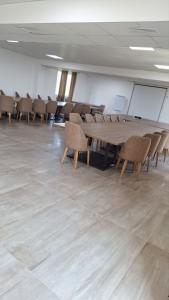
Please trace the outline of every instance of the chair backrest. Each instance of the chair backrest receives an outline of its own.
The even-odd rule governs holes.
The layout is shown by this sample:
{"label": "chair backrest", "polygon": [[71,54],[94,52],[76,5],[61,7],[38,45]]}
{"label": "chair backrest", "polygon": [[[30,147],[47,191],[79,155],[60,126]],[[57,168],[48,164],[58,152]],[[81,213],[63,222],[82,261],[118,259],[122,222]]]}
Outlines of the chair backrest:
{"label": "chair backrest", "polygon": [[80,124],[84,121],[81,120],[83,119],[81,118],[79,113],[71,113],[70,112],[69,117],[70,122],[78,124]]}
{"label": "chair backrest", "polygon": [[44,114],[46,113],[46,106],[45,102],[41,99],[35,99],[33,103],[33,110],[35,113]]}
{"label": "chair backrest", "polygon": [[87,123],[94,123],[95,121],[94,117],[90,114],[85,114],[85,119]]}
{"label": "chair backrest", "polygon": [[151,139],[147,137],[133,136],[131,136],[123,146],[120,152],[120,157],[121,157],[126,160],[136,162],[141,162],[145,161],[146,158],[151,145]]}
{"label": "chair backrest", "polygon": [[111,122],[111,118],[110,115],[104,114],[106,115],[103,115],[104,120],[106,123],[110,123]]}
{"label": "chair backrest", "polygon": [[156,151],[161,139],[161,135],[155,134],[145,134],[144,137],[147,137],[151,139],[151,145],[148,153],[148,157],[153,157],[156,152]]}
{"label": "chair backrest", "polygon": [[21,98],[19,102],[18,103],[18,110],[21,112],[32,112],[32,100],[29,98]]}
{"label": "chair backrest", "polygon": [[95,117],[95,121],[98,122],[104,122],[104,119],[102,114],[97,114],[96,112]]}
{"label": "chair backrest", "polygon": [[162,153],[168,141],[169,137],[169,133],[165,132],[155,132],[155,134],[161,135],[161,138],[156,151],[159,153]]}
{"label": "chair backrest", "polygon": [[64,106],[61,111],[63,114],[68,114],[72,112],[73,107],[73,103],[71,103],[67,102]]}
{"label": "chair backrest", "polygon": [[57,102],[55,101],[49,100],[46,105],[46,112],[49,113],[56,113],[57,106]]}
{"label": "chair backrest", "polygon": [[76,103],[73,108],[72,112],[75,113],[77,113],[81,114],[83,110],[83,104],[79,103]]}
{"label": "chair backrest", "polygon": [[88,141],[80,125],[70,122],[66,122],[65,127],[65,143],[66,147],[70,148],[70,149],[82,151],[83,150],[85,151],[87,148],[87,143]]}
{"label": "chair backrest", "polygon": [[84,104],[83,103],[81,113],[82,115],[89,114],[90,114],[91,110],[91,109],[90,105]]}
{"label": "chair backrest", "polygon": [[110,117],[112,122],[118,122],[118,115],[114,114],[111,114]]}
{"label": "chair backrest", "polygon": [[0,111],[3,112],[8,112],[12,113],[13,111],[13,104],[14,102],[12,97],[4,95],[1,95],[0,98]]}

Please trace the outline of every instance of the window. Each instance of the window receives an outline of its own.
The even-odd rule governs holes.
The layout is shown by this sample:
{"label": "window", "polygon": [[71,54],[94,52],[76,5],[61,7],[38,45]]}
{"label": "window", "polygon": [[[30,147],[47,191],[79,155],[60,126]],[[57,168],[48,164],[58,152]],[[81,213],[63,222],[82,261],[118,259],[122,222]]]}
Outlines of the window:
{"label": "window", "polygon": [[57,75],[56,87],[55,91],[55,95],[58,96],[59,92],[60,84],[61,79],[62,71],[58,70]]}
{"label": "window", "polygon": [[66,85],[65,94],[65,98],[68,98],[69,96],[70,88],[71,84],[72,72],[69,72],[67,78]]}

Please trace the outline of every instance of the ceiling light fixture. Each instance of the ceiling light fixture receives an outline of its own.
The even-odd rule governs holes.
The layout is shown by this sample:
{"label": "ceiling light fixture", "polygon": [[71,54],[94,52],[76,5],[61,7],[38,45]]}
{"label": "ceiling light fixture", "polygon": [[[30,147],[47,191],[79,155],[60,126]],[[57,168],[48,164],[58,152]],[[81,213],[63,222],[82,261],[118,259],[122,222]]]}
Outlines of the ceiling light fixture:
{"label": "ceiling light fixture", "polygon": [[156,68],[164,70],[169,70],[169,65],[154,65]]}
{"label": "ceiling light fixture", "polygon": [[13,40],[5,40],[9,43],[19,43],[19,41]]}
{"label": "ceiling light fixture", "polygon": [[46,56],[54,59],[63,60],[63,58],[55,55],[50,54],[46,54]]}
{"label": "ceiling light fixture", "polygon": [[151,47],[141,47],[131,46],[129,47],[131,50],[142,51],[155,51],[155,49]]}

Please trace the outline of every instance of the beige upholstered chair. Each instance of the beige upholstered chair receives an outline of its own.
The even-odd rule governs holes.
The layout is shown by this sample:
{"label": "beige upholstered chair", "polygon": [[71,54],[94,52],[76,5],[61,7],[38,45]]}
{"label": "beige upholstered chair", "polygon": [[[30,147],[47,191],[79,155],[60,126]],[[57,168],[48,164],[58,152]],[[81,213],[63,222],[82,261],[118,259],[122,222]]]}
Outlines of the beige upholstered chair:
{"label": "beige upholstered chair", "polygon": [[87,152],[87,163],[89,166],[90,155],[90,151],[88,147],[88,140],[85,135],[80,125],[72,123],[73,122],[66,122],[65,131],[65,148],[64,153],[62,159],[62,164],[64,161],[66,156],[69,149],[74,150],[74,166],[76,169],[77,165],[78,157],[79,152]]}
{"label": "beige upholstered chair", "polygon": [[0,98],[0,118],[2,117],[2,113],[4,112],[8,113],[9,119],[9,123],[11,123],[11,115],[13,111],[14,107],[13,105],[14,101],[13,103],[13,98],[9,96],[3,95],[1,95]]}
{"label": "beige upholstered chair", "polygon": [[94,123],[95,121],[95,120],[92,114],[85,114],[85,119],[87,123]]}
{"label": "beige upholstered chair", "polygon": [[157,150],[158,145],[159,145],[161,139],[161,135],[155,134],[145,134],[144,137],[147,137],[151,139],[151,144],[147,157],[147,170],[148,172],[149,168],[150,159],[153,158]]}
{"label": "beige upholstered chair", "polygon": [[41,118],[41,123],[43,122],[44,118],[44,117],[46,114],[46,105],[44,101],[40,99],[35,99],[33,103],[33,120],[35,120],[36,116],[36,114],[39,114]]}
{"label": "beige upholstered chair", "polygon": [[19,102],[18,103],[17,109],[18,111],[18,117],[21,121],[22,115],[26,113],[27,114],[28,122],[29,125],[30,116],[30,113],[32,113],[32,100],[29,98],[21,98]]}
{"label": "beige upholstered chair", "polygon": [[112,122],[118,122],[118,115],[114,114],[111,114],[110,117]]}
{"label": "beige upholstered chair", "polygon": [[49,114],[55,114],[56,112],[57,106],[57,102],[55,101],[49,100],[46,105],[46,122],[48,119]]}
{"label": "beige upholstered chair", "polygon": [[65,120],[68,120],[69,118],[69,114],[72,112],[73,108],[73,103],[67,102],[64,106],[61,111],[61,114],[63,114]]}
{"label": "beige upholstered chair", "polygon": [[156,162],[155,166],[157,167],[159,158],[159,155],[162,154],[165,148],[165,147],[167,144],[169,137],[169,133],[167,132],[155,132],[155,134],[161,135],[161,138],[159,143],[155,154],[156,158]]}
{"label": "beige upholstered chair", "polygon": [[121,171],[121,175],[119,176],[123,176],[124,173],[127,166],[128,162],[133,162],[134,164],[134,171],[135,173],[137,167],[137,173],[140,173],[141,163],[144,162],[148,154],[151,144],[151,139],[146,137],[132,136],[134,137],[129,138],[126,143],[122,146],[116,166],[118,167],[121,160],[124,160],[124,163]]}
{"label": "beige upholstered chair", "polygon": [[95,117],[95,121],[98,122],[104,122],[104,118],[102,114],[97,114],[96,112]]}
{"label": "beige upholstered chair", "polygon": [[83,122],[81,117],[79,113],[70,113],[69,116],[69,121],[73,123],[80,124]]}
{"label": "beige upholstered chair", "polygon": [[104,120],[106,123],[110,123],[111,122],[111,118],[110,115],[104,114],[106,115],[103,115]]}
{"label": "beige upholstered chair", "polygon": [[76,103],[73,108],[72,112],[74,113],[78,113],[81,114],[83,109],[83,104],[79,103]]}
{"label": "beige upholstered chair", "polygon": [[89,114],[90,114],[91,110],[90,105],[84,104],[83,103],[81,113],[82,115]]}

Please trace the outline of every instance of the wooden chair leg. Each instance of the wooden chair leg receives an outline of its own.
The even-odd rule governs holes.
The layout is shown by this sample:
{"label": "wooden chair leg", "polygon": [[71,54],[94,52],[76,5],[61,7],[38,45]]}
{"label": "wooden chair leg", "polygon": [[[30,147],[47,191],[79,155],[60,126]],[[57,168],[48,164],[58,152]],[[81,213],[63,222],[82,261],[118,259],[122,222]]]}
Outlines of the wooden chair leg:
{"label": "wooden chair leg", "polygon": [[34,122],[36,117],[36,113],[34,111],[33,113],[33,122]]}
{"label": "wooden chair leg", "polygon": [[168,149],[164,149],[164,163],[166,161],[166,157],[167,155]]}
{"label": "wooden chair leg", "polygon": [[78,150],[76,150],[74,156],[74,168],[76,169],[77,168],[78,156]]}
{"label": "wooden chair leg", "polygon": [[28,125],[30,122],[30,116],[29,111],[27,117],[28,121]]}
{"label": "wooden chair leg", "polygon": [[68,147],[66,147],[64,151],[64,152],[61,162],[63,163],[66,157],[68,151]]}
{"label": "wooden chair leg", "polygon": [[150,157],[148,157],[147,162],[147,173],[149,171],[150,159]]}
{"label": "wooden chair leg", "polygon": [[9,113],[9,124],[11,124],[11,113]]}
{"label": "wooden chair leg", "polygon": [[22,112],[20,112],[19,118],[20,122],[22,117]]}
{"label": "wooden chair leg", "polygon": [[116,168],[118,168],[121,161],[121,158],[119,156],[116,164]]}
{"label": "wooden chair leg", "polygon": [[41,125],[43,122],[43,114],[41,114]]}
{"label": "wooden chair leg", "polygon": [[87,164],[89,167],[90,161],[90,150],[87,150]]}
{"label": "wooden chair leg", "polygon": [[123,166],[121,172],[120,177],[122,177],[124,173],[127,166],[128,162],[126,159],[123,164]]}
{"label": "wooden chair leg", "polygon": [[0,119],[2,119],[2,112],[0,112]]}
{"label": "wooden chair leg", "polygon": [[138,176],[141,170],[141,163],[139,161],[137,164],[137,171],[136,173]]}
{"label": "wooden chair leg", "polygon": [[156,162],[155,167],[157,167],[158,163],[159,155],[158,151],[156,154]]}
{"label": "wooden chair leg", "polygon": [[48,115],[50,114],[46,113],[46,124],[48,121]]}

